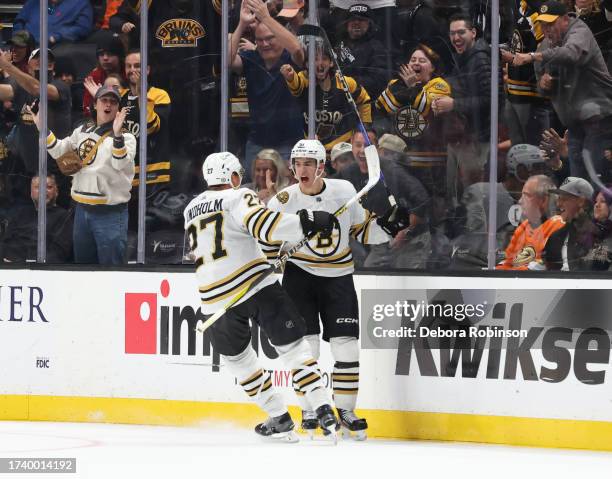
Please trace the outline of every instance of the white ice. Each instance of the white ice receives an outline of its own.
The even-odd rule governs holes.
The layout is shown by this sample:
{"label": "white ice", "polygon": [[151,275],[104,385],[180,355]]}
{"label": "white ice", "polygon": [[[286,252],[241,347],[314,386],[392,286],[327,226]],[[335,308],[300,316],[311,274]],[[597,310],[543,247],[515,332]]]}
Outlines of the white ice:
{"label": "white ice", "polygon": [[[311,479],[344,478],[402,479],[407,478],[510,478],[514,479],[531,478],[608,477],[612,468],[612,453],[421,441],[368,440],[364,442],[340,441],[336,446],[322,439],[310,441],[304,437],[298,444],[283,444],[263,442],[249,430],[209,424],[189,428],[99,424],[33,422],[0,422],[0,457],[75,457],[77,461],[77,474],[54,474],[50,477],[62,477],[96,479],[188,479],[192,478],[239,479],[294,477]],[[0,474],[0,477],[41,478],[41,474]]]}

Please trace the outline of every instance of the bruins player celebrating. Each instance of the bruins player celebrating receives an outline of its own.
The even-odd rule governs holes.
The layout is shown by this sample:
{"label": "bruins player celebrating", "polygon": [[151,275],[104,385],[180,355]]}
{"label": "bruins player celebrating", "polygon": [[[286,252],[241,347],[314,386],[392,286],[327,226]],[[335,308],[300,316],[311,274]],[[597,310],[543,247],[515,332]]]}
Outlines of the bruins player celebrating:
{"label": "bruins player celebrating", "polygon": [[[299,241],[303,236],[319,232],[322,238],[329,238],[336,220],[333,215],[323,211],[301,210],[297,215],[276,213],[266,209],[252,190],[240,187],[244,169],[232,153],[223,152],[209,155],[203,165],[203,176],[210,188],[192,200],[184,212],[185,225],[196,260],[196,271],[202,303],[202,313],[209,315],[221,308],[240,290],[251,283],[269,267],[266,259],[256,241]],[[335,434],[337,421],[319,371],[318,365],[304,337],[306,327],[303,319],[274,276],[270,275],[248,293],[218,321],[210,328],[212,344],[249,397],[271,417],[255,427],[255,432],[261,435],[295,442],[294,424],[281,397],[272,385],[271,375],[260,366],[251,342],[250,320],[257,321],[292,372],[294,382],[300,386],[311,406],[315,410],[319,425],[328,433]]]}
{"label": "bruins player celebrating", "polygon": [[[313,239],[289,259],[284,272],[283,287],[293,300],[306,321],[307,338],[316,359],[319,355],[320,318],[323,328],[323,340],[329,342],[334,362],[332,379],[335,404],[345,433],[355,433],[356,439],[365,439],[366,420],[358,418],[354,412],[358,393],[359,371],[359,330],[357,297],[352,276],[354,268],[349,241],[349,235],[364,243],[376,244],[389,241],[389,237],[366,210],[358,203],[354,203],[345,214],[341,215],[331,237]],[[325,148],[319,140],[300,140],[291,151],[291,166],[298,183],[287,187],[270,200],[267,208],[285,213],[295,213],[306,208],[314,207],[333,213],[357,192],[349,181],[334,179],[322,179],[326,157]],[[303,410],[302,429],[313,433],[317,426],[316,416],[303,399],[305,391],[294,381],[294,386]],[[261,247],[271,260],[278,253],[280,245],[267,243]]]}
{"label": "bruins player celebrating", "polygon": [[[322,47],[317,49],[315,64],[317,85],[316,90],[315,110],[317,137],[324,145],[328,153],[336,143],[351,141],[352,131],[357,127],[358,120],[352,107],[347,100],[338,76],[333,67],[333,62],[328,52]],[[281,67],[280,71],[284,78],[291,93],[300,100],[307,124],[308,98],[308,71],[302,71],[297,74],[291,65],[286,64]],[[359,116],[364,123],[372,123],[370,97],[367,91],[362,87],[351,77],[345,77],[351,94],[355,100],[359,111]]]}

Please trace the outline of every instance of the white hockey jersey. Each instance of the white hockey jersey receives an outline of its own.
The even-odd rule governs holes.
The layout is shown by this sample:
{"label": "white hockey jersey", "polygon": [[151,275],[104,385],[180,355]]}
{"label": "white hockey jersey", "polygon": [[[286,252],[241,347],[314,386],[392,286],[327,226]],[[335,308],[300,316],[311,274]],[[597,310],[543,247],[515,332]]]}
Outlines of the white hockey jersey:
{"label": "white hockey jersey", "polygon": [[[191,201],[184,211],[185,228],[188,234],[191,248],[196,257],[196,271],[202,303],[202,313],[211,314],[224,306],[235,294],[255,280],[261,273],[269,268],[267,260],[259,245],[258,240],[268,243],[287,241],[298,241],[304,236],[298,215],[289,215],[273,212],[264,207],[254,191],[244,188],[236,190],[231,189],[206,191]],[[239,303],[249,298],[259,290],[275,282],[276,278],[271,275],[241,299]]]}
{"label": "white hockey jersey", "polygon": [[[388,242],[391,238],[377,224],[373,215],[356,202],[343,214],[338,217],[340,229],[335,229],[331,238],[326,240],[315,237],[288,260],[311,274],[328,277],[337,277],[351,274],[354,270],[354,266],[351,249],[349,245],[349,235],[366,244],[378,244]],[[346,180],[334,179],[324,179],[324,189],[317,195],[308,195],[301,192],[298,184],[291,185],[280,192],[270,200],[267,206],[272,210],[287,213],[295,213],[301,209],[322,210],[333,213],[337,210],[356,194],[354,186]],[[262,249],[269,260],[273,261],[279,253],[280,245],[261,243]]]}

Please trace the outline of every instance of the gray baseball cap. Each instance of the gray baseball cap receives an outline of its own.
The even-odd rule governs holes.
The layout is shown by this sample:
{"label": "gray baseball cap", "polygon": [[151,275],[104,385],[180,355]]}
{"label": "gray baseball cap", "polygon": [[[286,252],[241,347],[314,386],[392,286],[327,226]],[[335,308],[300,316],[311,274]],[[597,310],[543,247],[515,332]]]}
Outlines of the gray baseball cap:
{"label": "gray baseball cap", "polygon": [[95,96],[95,100],[97,100],[104,96],[112,96],[116,98],[119,103],[121,100],[121,96],[117,88],[116,87],[108,86],[103,86],[98,89],[98,90]]}
{"label": "gray baseball cap", "polygon": [[577,197],[584,198],[590,201],[592,201],[594,190],[590,183],[585,179],[577,177],[567,177],[558,189],[551,189],[549,193],[558,194],[568,194]]}
{"label": "gray baseball cap", "polygon": [[331,161],[333,161],[341,155],[348,153],[352,153],[352,145],[349,143],[344,142],[340,142],[333,146],[332,150],[331,151]]}

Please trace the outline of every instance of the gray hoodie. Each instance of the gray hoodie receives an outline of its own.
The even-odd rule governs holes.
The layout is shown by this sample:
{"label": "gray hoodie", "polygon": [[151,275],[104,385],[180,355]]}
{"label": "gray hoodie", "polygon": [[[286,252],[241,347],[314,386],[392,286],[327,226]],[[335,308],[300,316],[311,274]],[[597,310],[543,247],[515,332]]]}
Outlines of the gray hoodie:
{"label": "gray hoodie", "polygon": [[544,39],[540,44],[537,51],[543,54],[543,62],[534,64],[538,81],[544,73],[549,73],[554,79],[552,90],[541,92],[550,96],[556,112],[565,126],[570,127],[579,122],[612,116],[612,78],[609,73],[600,49],[589,27],[571,12],[568,30],[563,37],[559,46],[551,46],[549,39]]}

